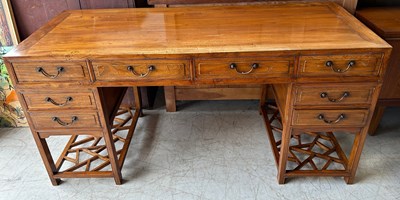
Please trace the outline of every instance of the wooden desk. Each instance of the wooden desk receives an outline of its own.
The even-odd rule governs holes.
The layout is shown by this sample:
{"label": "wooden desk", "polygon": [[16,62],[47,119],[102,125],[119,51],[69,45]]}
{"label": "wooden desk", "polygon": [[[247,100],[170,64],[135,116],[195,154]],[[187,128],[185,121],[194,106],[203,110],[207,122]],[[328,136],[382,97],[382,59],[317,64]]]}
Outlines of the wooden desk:
{"label": "wooden desk", "polygon": [[[57,186],[61,178],[80,177],[113,177],[118,185],[122,183],[121,169],[141,110],[140,103],[136,104],[136,113],[114,120],[119,114],[130,111],[117,111],[126,87],[137,86],[176,86],[242,84],[272,84],[279,110],[269,119],[264,104],[262,110],[278,168],[278,183],[284,183],[286,177],[299,176],[343,176],[347,183],[353,183],[368,127],[377,100],[391,47],[338,5],[333,3],[291,3],[277,5],[176,8],[126,9],[69,11],[64,12],[23,42],[15,49],[4,57],[9,71],[28,118],[33,135],[52,183]],[[55,163],[45,141],[47,136],[72,135],[60,157]],[[356,136],[349,157],[344,154],[331,131],[348,131]],[[315,138],[309,143],[303,141],[303,136]],[[315,159],[327,161],[320,168]],[[281,121],[281,127],[270,123],[275,120]],[[313,147],[320,147],[321,151],[315,153]],[[295,164],[295,168],[287,168],[288,163]],[[129,132],[124,135],[118,134],[125,130]],[[133,117],[133,124],[126,123]],[[292,139],[302,143],[293,144]],[[342,166],[337,169],[332,163]],[[140,93],[135,89],[136,98]]]}

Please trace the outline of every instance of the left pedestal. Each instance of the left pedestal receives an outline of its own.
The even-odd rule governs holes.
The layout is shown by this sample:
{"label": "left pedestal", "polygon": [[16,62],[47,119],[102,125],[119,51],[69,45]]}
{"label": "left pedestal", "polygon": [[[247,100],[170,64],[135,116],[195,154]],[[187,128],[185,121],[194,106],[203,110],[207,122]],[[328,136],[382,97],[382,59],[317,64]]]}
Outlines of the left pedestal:
{"label": "left pedestal", "polygon": [[[74,90],[58,92],[51,90],[39,91],[34,93],[30,93],[31,90],[20,90],[19,95],[27,114],[33,136],[51,181],[53,185],[59,185],[61,178],[80,178],[113,177],[117,185],[122,183],[122,178],[121,171],[138,119],[141,114],[140,94],[138,88],[134,86],[134,92],[136,103],[134,112],[131,107],[122,107],[121,103],[127,88],[120,87],[118,88],[96,88],[85,90]],[[63,144],[64,148],[61,152],[51,151],[47,142],[54,138],[58,141],[61,136],[66,136],[70,139]],[[56,155],[59,159],[54,159]]]}

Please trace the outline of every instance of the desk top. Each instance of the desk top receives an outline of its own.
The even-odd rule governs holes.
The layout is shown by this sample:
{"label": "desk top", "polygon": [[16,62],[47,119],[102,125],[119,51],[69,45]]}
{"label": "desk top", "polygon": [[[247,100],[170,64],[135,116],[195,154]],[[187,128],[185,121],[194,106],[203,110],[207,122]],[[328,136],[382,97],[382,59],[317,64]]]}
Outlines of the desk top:
{"label": "desk top", "polygon": [[357,11],[356,16],[365,23],[372,29],[378,33],[381,36],[385,38],[400,38],[400,7],[375,7],[373,8],[364,8]]}
{"label": "desk top", "polygon": [[335,3],[290,3],[286,4],[246,6],[187,7],[173,8],[117,9],[87,10],[65,11],[24,41],[15,49],[4,57],[42,57],[85,58],[93,56],[136,55],[195,54],[229,52],[254,52],[310,50],[390,48],[390,46],[343,9]]}

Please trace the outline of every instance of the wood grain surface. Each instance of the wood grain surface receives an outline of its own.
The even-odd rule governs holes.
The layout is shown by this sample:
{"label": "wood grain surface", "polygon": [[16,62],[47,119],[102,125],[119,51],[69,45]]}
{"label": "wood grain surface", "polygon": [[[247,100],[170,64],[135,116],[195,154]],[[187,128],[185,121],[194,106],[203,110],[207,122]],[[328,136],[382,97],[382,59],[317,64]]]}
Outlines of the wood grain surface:
{"label": "wood grain surface", "polygon": [[[341,7],[333,3],[324,4],[320,3],[300,4],[286,4],[284,10],[278,5],[208,7],[176,8],[87,10],[79,11],[66,11],[22,43],[13,51],[9,53],[6,57],[16,57],[21,56],[79,58],[105,55],[172,54],[235,52],[253,52],[334,49],[340,49],[390,47],[362,24],[355,19]],[[43,37],[42,32],[48,33]]]}

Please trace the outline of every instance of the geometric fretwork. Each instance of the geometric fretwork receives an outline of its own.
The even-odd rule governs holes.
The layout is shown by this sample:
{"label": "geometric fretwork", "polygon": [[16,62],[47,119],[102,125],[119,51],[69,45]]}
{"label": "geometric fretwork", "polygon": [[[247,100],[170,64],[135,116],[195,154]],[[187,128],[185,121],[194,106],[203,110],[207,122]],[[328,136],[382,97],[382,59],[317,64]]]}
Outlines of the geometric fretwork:
{"label": "geometric fretwork", "polygon": [[[347,166],[348,161],[346,156],[340,147],[336,139],[336,138],[332,132],[304,132],[296,136],[295,143],[297,144],[292,144],[289,146],[289,150],[288,161],[294,162],[296,166],[291,170],[327,170],[331,169],[336,170],[345,170]],[[303,138],[307,139],[306,143]],[[288,164],[288,167],[292,166]]]}
{"label": "geometric fretwork", "polygon": [[[64,170],[63,168],[61,172],[85,171],[98,171],[105,167],[110,163],[109,159],[107,155],[102,155],[102,153],[106,152],[106,145],[105,145],[102,137],[85,136],[81,136],[73,135],[68,143],[66,154],[60,157],[61,160],[60,165],[56,164],[57,169],[62,166],[70,166]],[[93,163],[98,163],[99,160],[103,161],[94,167]],[[69,161],[71,163],[65,163]]]}
{"label": "geometric fretwork", "polygon": [[[56,164],[57,173],[72,172],[96,172],[104,170],[111,171],[110,165],[110,161],[104,139],[103,137],[99,137],[87,135],[72,135],[60,156]],[[131,140],[133,136],[135,127],[140,113],[136,111],[134,115],[130,108],[120,108],[114,119],[114,123],[111,129],[114,143],[118,157],[118,165],[122,168]]]}
{"label": "geometric fretwork", "polygon": [[[295,173],[299,171],[310,171],[322,173],[327,172],[330,170],[341,171],[347,171],[348,160],[345,154],[341,148],[335,136],[332,132],[302,132],[291,135],[291,138],[289,148],[286,168],[288,173]],[[282,122],[279,110],[276,106],[269,104],[267,106],[268,110],[273,111],[272,117],[268,117],[266,110],[263,111],[268,135],[277,166],[279,160],[281,145]]]}

